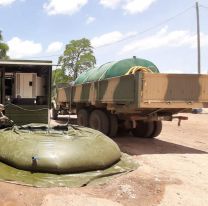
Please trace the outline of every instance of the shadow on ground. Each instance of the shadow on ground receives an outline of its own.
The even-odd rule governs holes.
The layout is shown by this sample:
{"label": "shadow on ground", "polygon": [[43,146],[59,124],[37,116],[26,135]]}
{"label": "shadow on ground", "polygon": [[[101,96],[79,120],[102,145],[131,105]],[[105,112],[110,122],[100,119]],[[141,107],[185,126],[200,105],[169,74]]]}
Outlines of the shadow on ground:
{"label": "shadow on ground", "polygon": [[[193,148],[176,144],[158,139],[145,139],[132,137],[131,135],[126,132],[120,131],[118,137],[113,139],[119,146],[122,151],[122,152],[126,153],[130,155],[135,155],[154,154],[208,154],[207,152]],[[76,117],[72,116],[72,118],[68,118],[70,117],[66,115],[59,115],[59,117],[57,120],[53,120],[55,124],[67,124],[65,123],[73,124],[77,124],[77,120]]]}
{"label": "shadow on ground", "polygon": [[122,151],[130,155],[134,155],[153,154],[208,154],[208,153],[203,151],[199,150],[189,147],[176,144],[164,141],[157,139],[144,139],[132,137],[123,137],[119,138],[114,138],[114,140],[119,146]]}

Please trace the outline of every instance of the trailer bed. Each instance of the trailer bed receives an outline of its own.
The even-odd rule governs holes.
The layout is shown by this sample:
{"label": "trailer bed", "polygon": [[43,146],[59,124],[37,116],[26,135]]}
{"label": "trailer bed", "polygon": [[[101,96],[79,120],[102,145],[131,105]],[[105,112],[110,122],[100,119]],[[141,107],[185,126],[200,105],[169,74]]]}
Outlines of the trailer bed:
{"label": "trailer bed", "polygon": [[152,109],[161,108],[159,109],[184,108],[204,108],[208,107],[208,75],[186,74],[166,74],[139,73],[132,75],[127,75],[94,82],[71,86],[64,88],[60,88],[58,94],[58,102],[69,102],[71,105],[79,103],[85,104],[96,105],[106,104],[112,110],[123,107],[127,108],[129,107],[131,111],[134,110],[151,108]]}

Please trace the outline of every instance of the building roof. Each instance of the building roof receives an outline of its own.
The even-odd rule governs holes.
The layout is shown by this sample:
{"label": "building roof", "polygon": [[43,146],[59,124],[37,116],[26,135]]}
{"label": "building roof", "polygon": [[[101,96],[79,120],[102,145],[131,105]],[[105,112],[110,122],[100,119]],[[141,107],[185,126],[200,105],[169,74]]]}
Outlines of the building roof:
{"label": "building roof", "polygon": [[7,60],[0,60],[0,66],[2,65],[6,66],[7,65],[15,65],[24,66],[22,65],[29,66],[37,65],[42,66],[52,66],[52,61],[44,60],[20,60],[11,59]]}
{"label": "building roof", "polygon": [[0,73],[1,71],[12,72],[22,72],[31,73],[33,72],[38,73],[47,72],[52,69],[52,61],[34,60],[14,60],[11,59],[7,60],[0,60]]}

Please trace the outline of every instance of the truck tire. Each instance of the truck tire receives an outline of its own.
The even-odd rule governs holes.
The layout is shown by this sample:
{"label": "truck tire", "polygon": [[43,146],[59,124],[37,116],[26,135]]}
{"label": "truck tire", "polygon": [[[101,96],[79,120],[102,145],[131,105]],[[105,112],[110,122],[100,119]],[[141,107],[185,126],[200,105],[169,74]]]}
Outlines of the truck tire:
{"label": "truck tire", "polygon": [[109,114],[109,119],[110,123],[109,128],[109,137],[115,137],[117,135],[118,129],[118,120],[117,115],[113,114]]}
{"label": "truck tire", "polygon": [[53,120],[57,120],[58,116],[58,110],[56,110],[53,106],[52,111],[52,116],[51,117]]}
{"label": "truck tire", "polygon": [[136,128],[132,129],[132,133],[135,137],[144,138],[150,138],[154,137],[152,135],[154,131],[154,123],[152,122],[137,121],[137,125]]}
{"label": "truck tire", "polygon": [[160,136],[160,134],[162,130],[162,121],[155,121],[153,122],[154,126],[153,133],[152,132],[151,138],[157,137],[159,134]]}
{"label": "truck tire", "polygon": [[109,131],[109,119],[107,115],[104,111],[100,110],[94,110],[91,114],[89,120],[89,126],[94,129],[97,130],[98,130],[103,133],[107,135]]}
{"label": "truck tire", "polygon": [[89,127],[89,111],[86,109],[83,109],[79,110],[79,111],[77,115],[77,124],[81,126],[88,127]]}

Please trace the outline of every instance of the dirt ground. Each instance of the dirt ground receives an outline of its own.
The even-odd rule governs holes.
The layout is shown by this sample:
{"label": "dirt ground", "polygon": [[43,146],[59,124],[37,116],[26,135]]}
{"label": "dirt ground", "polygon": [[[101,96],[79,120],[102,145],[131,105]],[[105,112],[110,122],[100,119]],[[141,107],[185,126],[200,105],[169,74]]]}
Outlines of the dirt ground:
{"label": "dirt ground", "polygon": [[189,121],[183,121],[181,127],[177,127],[177,121],[164,123],[161,135],[155,139],[139,139],[125,136],[114,139],[118,144],[123,152],[127,153],[133,157],[140,165],[136,171],[114,178],[108,183],[97,186],[88,186],[80,188],[48,188],[50,189],[28,187],[2,182],[0,182],[0,206],[69,206],[122,206],[151,206],[155,205],[166,206],[173,206],[177,205],[190,206],[208,206],[208,114],[188,114]]}

